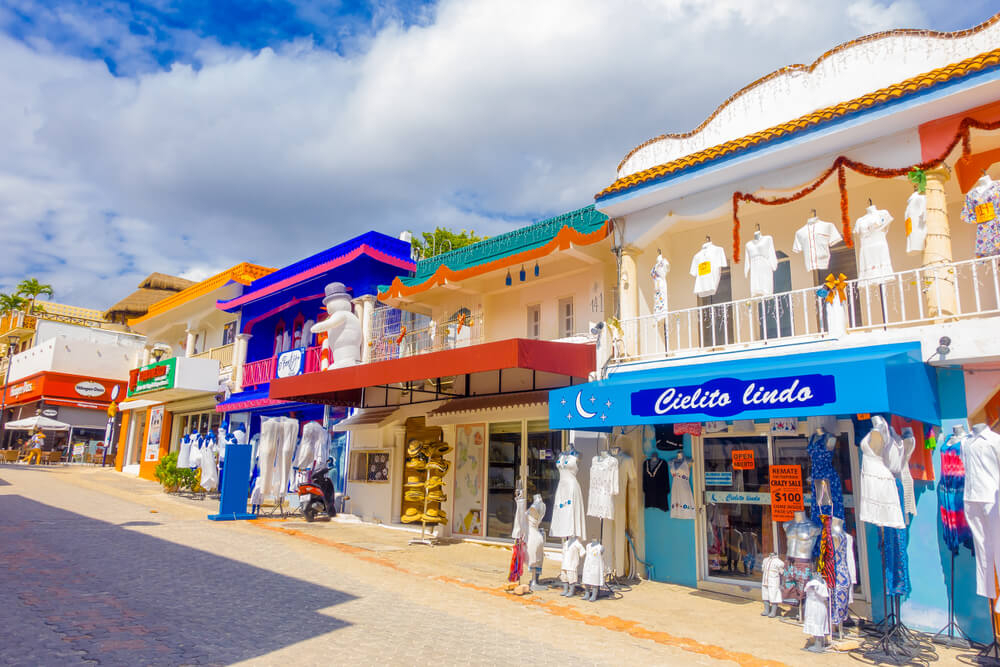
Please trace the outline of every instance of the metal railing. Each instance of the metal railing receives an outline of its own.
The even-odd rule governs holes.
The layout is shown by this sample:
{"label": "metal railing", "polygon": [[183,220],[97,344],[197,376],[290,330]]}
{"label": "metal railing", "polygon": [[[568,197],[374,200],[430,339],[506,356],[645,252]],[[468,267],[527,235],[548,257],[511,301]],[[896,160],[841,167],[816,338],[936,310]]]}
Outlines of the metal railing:
{"label": "metal railing", "polygon": [[[816,339],[830,336],[828,301],[820,293],[822,285],[763,297],[755,297],[667,312],[664,317],[649,315],[622,321],[621,335],[615,346],[615,361],[622,361],[764,346],[777,340]],[[1000,314],[1000,256],[948,263],[897,272],[877,281],[847,280],[844,288],[847,332],[852,332],[915,326],[938,321],[950,321]]]}
{"label": "metal railing", "polygon": [[275,377],[277,357],[273,357],[251,362],[244,363],[242,385],[243,388],[268,383]]}
{"label": "metal railing", "polygon": [[485,329],[481,311],[477,309],[459,308],[450,318],[440,321],[434,321],[428,316],[379,305],[373,312],[368,345],[368,361],[373,362],[412,356],[441,350],[454,349],[483,342]]}
{"label": "metal railing", "polygon": [[11,333],[24,333],[34,330],[37,324],[37,320],[36,316],[28,315],[22,311],[12,311],[0,318],[0,336],[4,336]]}
{"label": "metal railing", "polygon": [[231,367],[233,363],[234,349],[234,344],[230,344],[212,348],[204,352],[192,355],[191,358],[202,359],[212,359],[220,362],[220,368]]}

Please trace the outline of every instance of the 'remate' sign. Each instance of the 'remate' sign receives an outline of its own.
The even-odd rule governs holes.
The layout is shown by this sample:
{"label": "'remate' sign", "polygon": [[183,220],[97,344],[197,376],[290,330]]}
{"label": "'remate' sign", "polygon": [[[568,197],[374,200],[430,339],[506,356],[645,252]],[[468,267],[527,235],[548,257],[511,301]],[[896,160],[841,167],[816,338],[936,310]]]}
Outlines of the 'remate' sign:
{"label": "'remate' sign", "polygon": [[734,470],[752,470],[756,467],[755,462],[755,455],[754,450],[751,449],[747,450],[732,450],[732,466]]}
{"label": "'remate' sign", "polygon": [[804,511],[801,470],[800,465],[770,465],[769,470],[771,500],[772,520],[780,522],[793,520],[795,511]]}

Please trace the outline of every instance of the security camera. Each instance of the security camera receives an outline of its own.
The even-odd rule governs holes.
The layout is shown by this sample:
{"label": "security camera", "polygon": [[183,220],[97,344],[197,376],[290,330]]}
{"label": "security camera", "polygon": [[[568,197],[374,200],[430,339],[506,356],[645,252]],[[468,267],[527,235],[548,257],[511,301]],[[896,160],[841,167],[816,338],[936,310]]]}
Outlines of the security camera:
{"label": "security camera", "polygon": [[598,335],[602,331],[606,324],[602,321],[596,323],[591,326],[590,331],[591,335]]}

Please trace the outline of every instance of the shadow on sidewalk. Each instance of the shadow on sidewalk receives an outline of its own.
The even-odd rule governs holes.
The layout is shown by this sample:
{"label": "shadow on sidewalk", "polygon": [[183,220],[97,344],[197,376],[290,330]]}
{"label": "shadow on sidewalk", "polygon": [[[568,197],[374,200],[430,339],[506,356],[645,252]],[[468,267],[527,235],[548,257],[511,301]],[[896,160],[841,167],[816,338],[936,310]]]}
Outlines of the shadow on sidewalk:
{"label": "shadow on sidewalk", "polygon": [[122,526],[157,525],[153,522],[133,521],[117,526],[16,495],[0,495],[0,624],[5,636],[0,645],[0,664],[69,664],[87,658],[105,664],[227,664],[256,657],[349,625],[318,611],[354,599],[351,595],[203,551],[130,530]]}

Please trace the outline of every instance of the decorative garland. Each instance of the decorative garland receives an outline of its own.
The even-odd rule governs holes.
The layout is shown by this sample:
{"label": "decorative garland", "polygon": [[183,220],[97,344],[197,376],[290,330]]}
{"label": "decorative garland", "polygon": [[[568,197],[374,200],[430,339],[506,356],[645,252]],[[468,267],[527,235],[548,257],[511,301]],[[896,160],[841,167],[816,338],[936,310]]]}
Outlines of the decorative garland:
{"label": "decorative garland", "polygon": [[902,168],[886,168],[876,167],[859,162],[842,155],[837,157],[831,166],[820,175],[815,181],[789,196],[769,198],[760,197],[749,193],[733,192],[733,263],[739,263],[741,252],[740,221],[738,216],[739,202],[744,201],[769,206],[786,204],[799,200],[815,191],[836,171],[838,176],[838,186],[840,193],[841,219],[845,242],[849,247],[853,247],[853,239],[850,228],[846,182],[846,168],[873,178],[892,178],[907,175],[916,170],[924,171],[940,166],[961,140],[962,154],[966,158],[971,152],[971,141],[970,128],[992,131],[1000,128],[1000,121],[992,122],[981,121],[966,116],[960,123],[952,140],[938,158]]}

